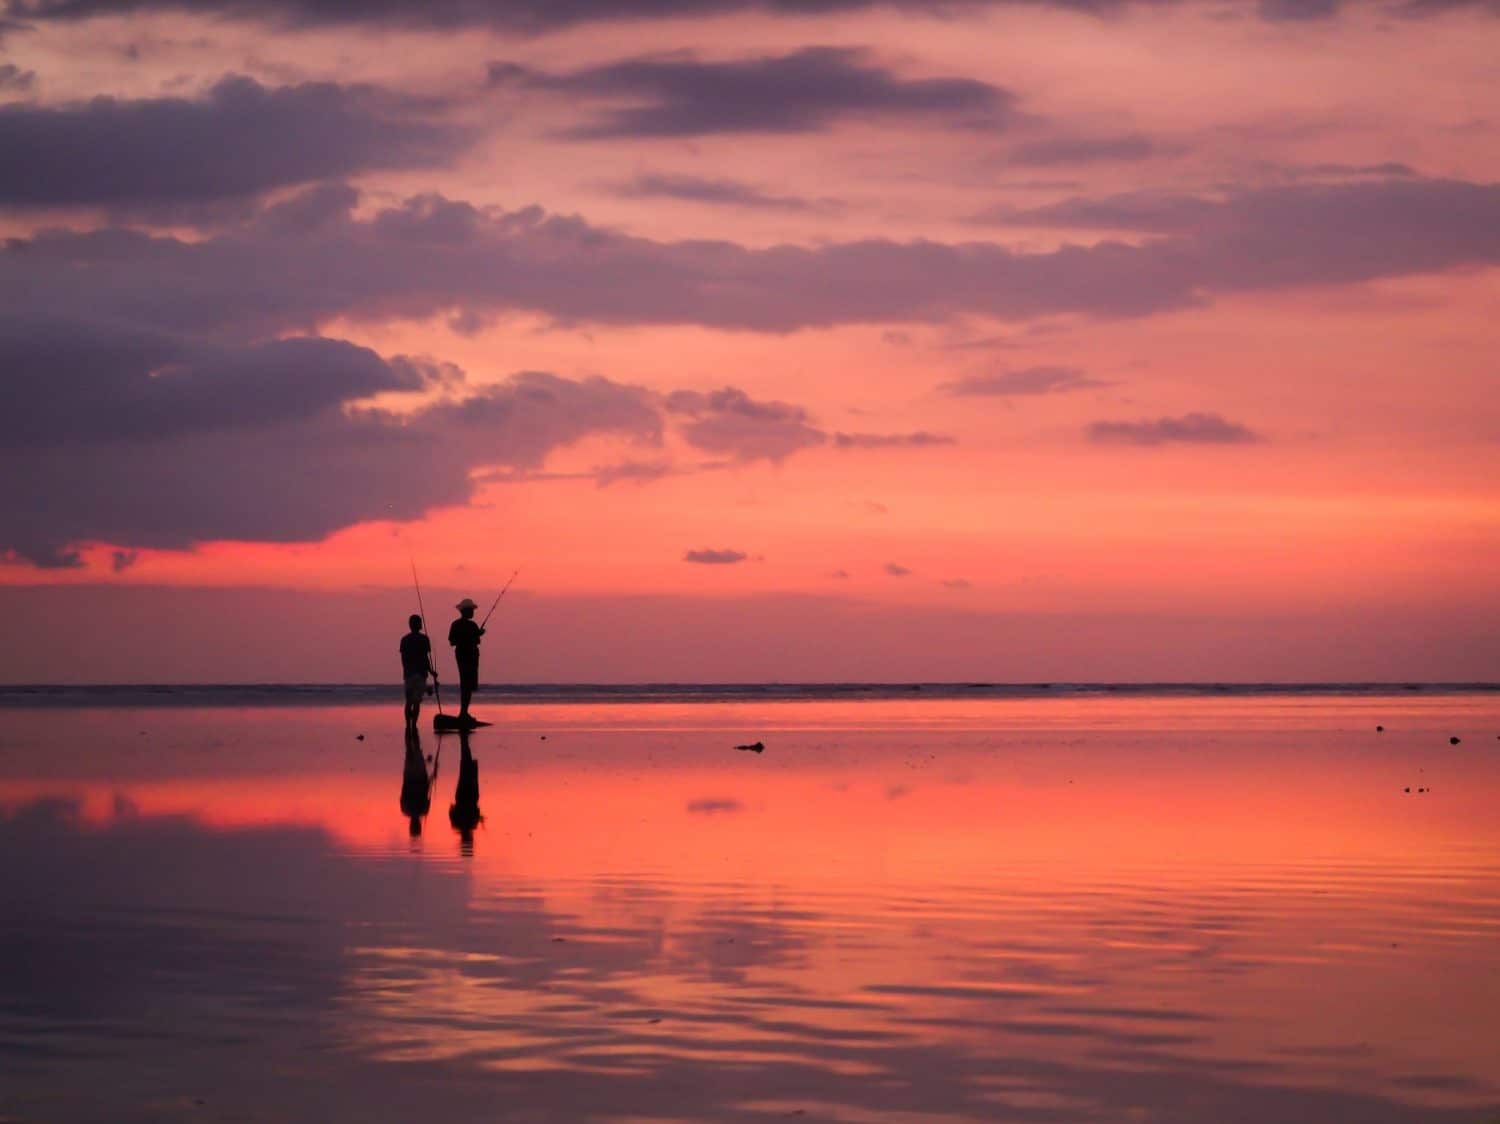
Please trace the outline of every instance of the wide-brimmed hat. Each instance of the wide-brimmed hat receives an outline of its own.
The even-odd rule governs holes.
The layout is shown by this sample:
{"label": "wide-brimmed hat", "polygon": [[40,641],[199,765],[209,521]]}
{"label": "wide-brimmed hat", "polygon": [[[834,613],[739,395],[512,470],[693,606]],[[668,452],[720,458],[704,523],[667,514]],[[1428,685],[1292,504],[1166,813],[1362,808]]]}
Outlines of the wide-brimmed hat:
{"label": "wide-brimmed hat", "polygon": [[455,606],[459,611],[470,610],[475,610],[479,607],[471,598],[465,598]]}

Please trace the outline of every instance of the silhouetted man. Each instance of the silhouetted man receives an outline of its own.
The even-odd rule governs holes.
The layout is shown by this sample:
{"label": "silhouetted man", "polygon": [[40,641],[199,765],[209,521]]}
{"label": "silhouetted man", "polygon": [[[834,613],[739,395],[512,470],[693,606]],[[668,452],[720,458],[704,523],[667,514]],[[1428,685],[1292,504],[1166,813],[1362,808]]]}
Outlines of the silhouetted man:
{"label": "silhouetted man", "polygon": [[437,674],[432,662],[430,641],[423,631],[423,622],[419,615],[414,614],[409,617],[409,632],[401,638],[400,645],[405,695],[405,717],[408,731],[416,726],[429,674],[437,682]]}
{"label": "silhouetted man", "polygon": [[453,647],[460,680],[460,721],[470,720],[469,708],[472,695],[478,684],[479,646],[485,630],[473,621],[477,605],[472,599],[466,598],[455,606],[462,615],[450,625],[448,640]]}

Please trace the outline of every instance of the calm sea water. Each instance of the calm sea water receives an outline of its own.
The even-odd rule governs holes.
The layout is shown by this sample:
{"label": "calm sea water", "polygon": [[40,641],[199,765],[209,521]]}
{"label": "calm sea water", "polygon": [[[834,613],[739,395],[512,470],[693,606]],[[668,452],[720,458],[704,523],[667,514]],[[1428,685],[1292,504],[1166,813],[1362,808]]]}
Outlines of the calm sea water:
{"label": "calm sea water", "polygon": [[478,1120],[1198,1122],[1500,1122],[1500,696],[1488,690],[1005,689],[800,691],[490,696],[484,710],[497,724],[468,738],[483,822],[450,821],[465,747],[427,732],[410,758],[392,700],[318,688],[289,706],[273,693],[73,694],[64,702],[7,689],[0,707],[0,1120],[45,1121]]}

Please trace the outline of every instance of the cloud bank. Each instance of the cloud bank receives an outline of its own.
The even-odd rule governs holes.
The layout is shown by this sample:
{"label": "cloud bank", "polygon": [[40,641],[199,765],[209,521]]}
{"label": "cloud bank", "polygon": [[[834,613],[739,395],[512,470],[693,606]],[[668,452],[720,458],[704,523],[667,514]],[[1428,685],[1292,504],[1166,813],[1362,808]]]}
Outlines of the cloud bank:
{"label": "cloud bank", "polygon": [[1466,266],[1500,264],[1500,185],[1444,180],[1408,179],[1290,186],[1243,192],[1215,203],[1209,222],[1175,225],[1160,238],[1134,245],[1109,240],[1028,253],[993,242],[949,243],[876,239],[808,246],[745,247],[728,241],[662,241],[629,235],[535,207],[503,212],[426,194],[361,218],[353,213],[354,193],[339,185],[320,185],[211,237],[191,241],[118,227],[87,231],[54,230],[8,241],[0,250],[0,296],[14,315],[54,316],[60,308],[90,307],[98,316],[154,329],[259,336],[312,330],[333,317],[380,320],[524,311],[565,323],[678,324],[777,332],[850,323],[940,322],[971,314],[1013,320],[1060,314],[1139,316],[1204,302],[1217,294],[1324,284],[1345,284]]}
{"label": "cloud bank", "polygon": [[962,77],[904,78],[871,60],[865,51],[841,47],[806,47],[790,53],[731,60],[706,60],[679,54],[639,57],[565,73],[541,72],[513,62],[494,62],[489,67],[490,85],[554,92],[571,100],[621,101],[569,132],[580,139],[697,137],[718,134],[811,132],[842,118],[941,116],[959,124],[1002,127],[1014,110],[1015,95],[988,83]]}
{"label": "cloud bank", "polygon": [[386,359],[341,340],[297,338],[238,346],[202,346],[156,335],[74,323],[39,325],[0,321],[0,387],[11,404],[0,430],[0,472],[29,484],[0,494],[0,548],[43,566],[75,566],[79,543],[104,542],[133,547],[186,547],[205,540],[311,541],[363,520],[416,518],[430,509],[467,502],[474,490],[473,472],[486,466],[537,467],[554,451],[592,434],[610,433],[646,443],[660,440],[661,418],[650,391],[601,379],[572,380],[530,371],[457,400],[439,399],[402,416],[364,404],[375,393],[421,390],[431,383],[431,367],[405,358]]}
{"label": "cloud bank", "polygon": [[115,99],[107,96],[65,106],[0,105],[0,207],[51,208],[83,205],[157,205],[248,197],[273,189],[375,169],[424,167],[447,162],[472,140],[472,132],[441,122],[429,102],[368,87],[315,83],[270,89],[247,77],[227,77],[200,98]]}
{"label": "cloud bank", "polygon": [[[787,16],[853,13],[887,6],[915,12],[933,11],[918,0],[368,0],[358,3],[348,0],[13,0],[2,10],[14,20],[75,20],[124,12],[154,11],[197,14],[298,26],[347,25],[441,29],[485,26],[539,34],[587,23],[718,16],[755,11]],[[950,0],[939,9],[943,15],[977,12],[992,8],[1041,7],[1096,17],[1116,15],[1134,8],[1146,10],[1168,6],[1187,6],[1193,0]],[[1353,5],[1351,0],[1233,0],[1224,7],[1271,21],[1299,22],[1331,19]],[[1427,17],[1464,9],[1493,13],[1500,9],[1494,0],[1384,0],[1378,6],[1387,14],[1407,18]]]}

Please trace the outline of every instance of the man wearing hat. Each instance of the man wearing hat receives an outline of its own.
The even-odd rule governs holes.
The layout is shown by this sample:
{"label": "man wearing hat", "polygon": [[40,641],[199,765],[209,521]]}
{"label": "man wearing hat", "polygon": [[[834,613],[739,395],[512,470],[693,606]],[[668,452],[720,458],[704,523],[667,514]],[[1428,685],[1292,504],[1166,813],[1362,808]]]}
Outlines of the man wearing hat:
{"label": "man wearing hat", "polygon": [[472,695],[478,684],[479,646],[485,630],[473,621],[477,605],[471,598],[465,598],[455,606],[462,615],[450,625],[448,639],[453,648],[460,679],[460,721],[470,721],[469,707]]}

